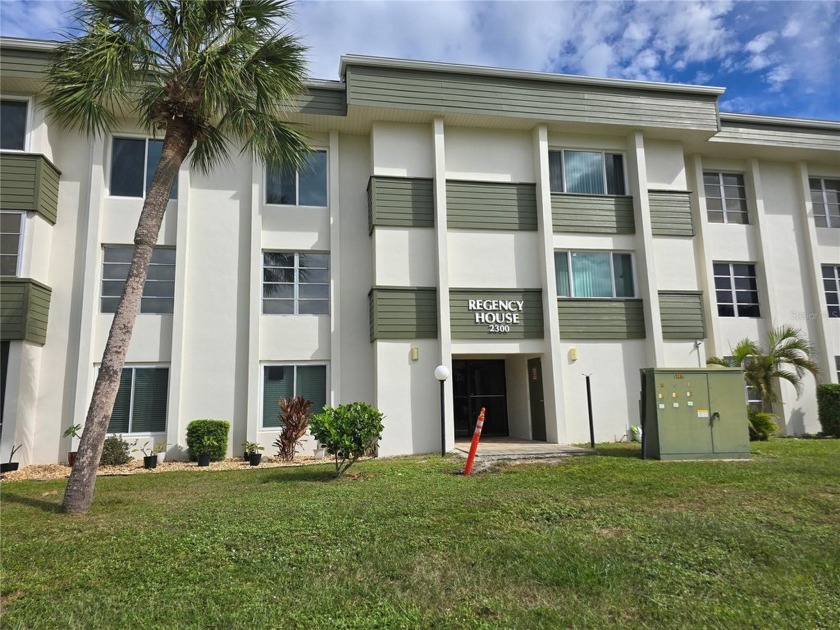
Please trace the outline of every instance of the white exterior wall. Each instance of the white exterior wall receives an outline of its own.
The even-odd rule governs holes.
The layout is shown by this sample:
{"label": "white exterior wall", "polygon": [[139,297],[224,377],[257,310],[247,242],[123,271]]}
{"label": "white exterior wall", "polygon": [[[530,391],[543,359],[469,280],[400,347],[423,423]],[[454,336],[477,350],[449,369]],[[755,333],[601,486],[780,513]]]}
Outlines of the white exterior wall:
{"label": "white exterior wall", "polygon": [[[563,341],[560,345],[563,358],[564,390],[566,405],[565,411],[568,443],[578,443],[589,442],[589,431],[585,376],[590,374],[593,403],[593,422],[596,442],[617,440],[626,433],[630,426],[639,424],[640,368],[647,366],[647,349],[645,340],[627,340],[623,341]],[[569,351],[576,347],[579,359],[571,362]]]}
{"label": "white exterior wall", "polygon": [[[378,451],[383,456],[440,451],[440,386],[433,373],[438,363],[437,340],[389,341],[378,340],[373,342],[375,359],[375,394],[378,407],[385,415],[383,422],[385,427]],[[413,361],[411,357],[412,346],[419,349],[419,360]]]}
{"label": "white exterior wall", "polygon": [[448,234],[450,286],[454,288],[540,288],[542,284],[537,266],[541,249],[538,245],[538,238],[536,232],[510,232],[490,230],[479,231],[450,230]]}

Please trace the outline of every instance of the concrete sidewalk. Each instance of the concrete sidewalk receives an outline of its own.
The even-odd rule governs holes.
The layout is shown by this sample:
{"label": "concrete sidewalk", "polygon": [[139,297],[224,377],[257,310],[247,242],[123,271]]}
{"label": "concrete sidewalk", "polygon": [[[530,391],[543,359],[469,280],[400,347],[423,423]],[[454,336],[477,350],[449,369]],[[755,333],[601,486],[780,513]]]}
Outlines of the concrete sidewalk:
{"label": "concrete sidewalk", "polygon": [[[594,449],[585,448],[512,438],[485,438],[480,441],[476,458],[483,461],[555,459],[581,455],[595,455]],[[456,440],[454,453],[463,457],[467,457],[470,447],[471,440]]]}

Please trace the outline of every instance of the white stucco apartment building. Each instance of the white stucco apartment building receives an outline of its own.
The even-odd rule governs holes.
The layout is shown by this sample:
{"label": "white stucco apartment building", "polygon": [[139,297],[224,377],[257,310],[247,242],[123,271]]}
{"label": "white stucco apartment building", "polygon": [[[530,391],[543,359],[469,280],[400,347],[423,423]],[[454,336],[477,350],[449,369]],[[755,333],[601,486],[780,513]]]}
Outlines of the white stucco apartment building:
{"label": "white stucco apartment building", "polygon": [[[132,440],[184,445],[186,425],[195,418],[219,418],[232,422],[231,449],[247,439],[269,447],[278,433],[277,398],[301,393],[319,405],[366,400],[386,413],[380,455],[432,452],[440,449],[440,389],[433,373],[439,363],[453,370],[444,387],[447,448],[470,431],[479,407],[487,407],[485,433],[568,444],[589,439],[584,374],[591,374],[596,440],[614,440],[639,422],[640,367],[698,367],[744,338],[762,339],[768,329],[788,323],[802,329],[818,350],[823,382],[837,382],[840,365],[840,123],[719,113],[720,88],[614,80],[346,55],[337,82],[314,82],[291,115],[312,137],[311,168],[295,173],[270,172],[244,155],[206,177],[183,166],[165,218],[110,428]],[[149,176],[161,145],[129,120],[104,137],[90,138],[56,127],[40,107],[47,42],[4,39],[0,44],[2,253],[2,427],[0,459],[6,460],[13,443],[24,445],[15,459],[24,463],[63,462],[71,445],[61,434],[70,424],[83,423]],[[814,380],[808,377],[802,397],[783,384],[776,410],[788,433],[818,432]]]}

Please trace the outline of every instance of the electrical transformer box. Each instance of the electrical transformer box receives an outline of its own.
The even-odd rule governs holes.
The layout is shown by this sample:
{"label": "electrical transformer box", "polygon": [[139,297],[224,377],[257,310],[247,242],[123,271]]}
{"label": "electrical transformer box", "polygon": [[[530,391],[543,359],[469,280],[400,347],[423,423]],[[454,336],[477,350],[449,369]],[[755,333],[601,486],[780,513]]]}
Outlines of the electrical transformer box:
{"label": "electrical transformer box", "polygon": [[742,369],[717,368],[676,370],[672,369],[648,368],[641,370],[642,457],[665,460],[686,459],[723,459],[750,458],[746,394]]}

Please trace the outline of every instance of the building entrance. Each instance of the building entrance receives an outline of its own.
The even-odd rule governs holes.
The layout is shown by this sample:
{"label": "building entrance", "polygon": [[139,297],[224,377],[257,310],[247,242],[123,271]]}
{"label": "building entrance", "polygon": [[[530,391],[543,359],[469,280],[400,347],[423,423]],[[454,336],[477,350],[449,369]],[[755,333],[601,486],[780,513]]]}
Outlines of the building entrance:
{"label": "building entrance", "polygon": [[504,437],[509,436],[507,409],[505,369],[505,360],[453,360],[454,427],[456,438],[472,436],[476,420],[481,408],[485,407],[485,421],[482,434],[487,436]]}

